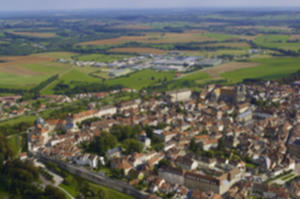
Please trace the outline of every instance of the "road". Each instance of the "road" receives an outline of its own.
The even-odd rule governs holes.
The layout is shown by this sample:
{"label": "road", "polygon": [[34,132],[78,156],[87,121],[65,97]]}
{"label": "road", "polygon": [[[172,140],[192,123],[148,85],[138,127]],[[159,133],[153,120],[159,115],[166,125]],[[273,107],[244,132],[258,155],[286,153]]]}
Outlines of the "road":
{"label": "road", "polygon": [[52,172],[46,168],[44,164],[35,160],[34,162],[36,167],[37,166],[44,168],[48,173],[49,173],[53,176],[54,182],[54,183],[51,182],[47,180],[42,176],[41,175],[42,179],[42,180],[45,185],[51,185],[59,189],[65,193],[69,198],[74,199],[75,199],[71,194],[61,187],[59,186],[63,181],[64,179],[60,176]]}

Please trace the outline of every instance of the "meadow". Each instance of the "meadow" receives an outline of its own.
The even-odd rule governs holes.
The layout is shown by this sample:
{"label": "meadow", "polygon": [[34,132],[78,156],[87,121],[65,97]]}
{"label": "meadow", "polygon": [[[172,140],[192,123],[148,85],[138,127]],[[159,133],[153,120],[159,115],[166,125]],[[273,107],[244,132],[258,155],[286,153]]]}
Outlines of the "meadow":
{"label": "meadow", "polygon": [[175,76],[175,72],[158,72],[154,70],[150,69],[145,69],[147,70],[143,70],[135,72],[126,76],[114,79],[110,79],[105,81],[105,84],[110,85],[123,85],[124,87],[138,89],[144,88],[149,86],[153,86],[163,82],[172,80]]}
{"label": "meadow", "polygon": [[100,40],[91,41],[79,43],[79,45],[84,45],[82,46],[91,45],[118,45],[133,42],[137,42],[149,44],[159,44],[163,43],[167,44],[180,43],[199,42],[216,41],[223,41],[229,39],[239,39],[239,36],[233,35],[214,33],[207,33],[209,32],[199,30],[195,31],[191,31],[187,31],[183,33],[147,33],[141,36],[124,36],[116,38]]}
{"label": "meadow", "polygon": [[272,35],[265,34],[267,35],[262,35],[258,37],[254,40],[254,43],[261,47],[274,48],[282,49],[287,50],[292,50],[296,51],[300,50],[300,42],[296,41],[289,41],[295,39],[296,36],[282,35]]}
{"label": "meadow", "polygon": [[221,77],[225,78],[228,82],[229,83],[235,83],[240,82],[247,78],[258,78],[268,80],[272,80],[281,78],[287,76],[300,70],[300,63],[299,65],[300,58],[296,57],[281,57],[279,58],[269,58],[251,59],[250,61],[253,63],[259,63],[259,65],[258,66],[242,69],[238,69],[234,71],[230,72],[226,72],[220,75]]}
{"label": "meadow", "polygon": [[118,60],[124,60],[122,59],[129,57],[124,55],[107,54],[88,54],[86,55],[82,54],[84,55],[79,55],[72,57],[75,59],[79,61],[87,61],[104,62],[106,63]]}
{"label": "meadow", "polygon": [[54,33],[38,32],[9,32],[12,34],[19,36],[31,37],[42,38],[49,38],[54,37],[57,35]]}
{"label": "meadow", "polygon": [[154,48],[150,48],[136,47],[129,47],[127,48],[114,48],[110,50],[109,51],[109,52],[116,53],[127,53],[142,54],[140,55],[145,54],[166,54],[169,52],[167,51]]}
{"label": "meadow", "polygon": [[[71,65],[54,62],[56,58],[61,54],[59,53],[52,53],[36,54],[25,56],[20,56],[0,57],[1,61],[2,60],[6,62],[0,63],[0,87],[5,88],[23,88],[27,89],[35,86],[41,82],[56,74],[61,74],[67,71],[72,67]],[[62,57],[66,57],[72,53],[61,53]]]}

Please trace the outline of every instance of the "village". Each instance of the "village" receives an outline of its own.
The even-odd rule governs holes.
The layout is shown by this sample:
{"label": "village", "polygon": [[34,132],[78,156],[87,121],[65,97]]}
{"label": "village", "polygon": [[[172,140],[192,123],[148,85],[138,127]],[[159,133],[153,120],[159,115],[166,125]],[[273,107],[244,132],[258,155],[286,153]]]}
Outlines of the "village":
{"label": "village", "polygon": [[[151,94],[146,100],[138,98],[130,101],[121,102],[115,105],[111,104],[99,108],[91,107],[85,111],[69,115],[63,119],[44,120],[42,117],[36,120],[33,127],[28,129],[28,153],[21,154],[21,159],[32,157],[42,157],[47,159],[64,161],[76,166],[89,168],[92,172],[113,178],[117,171],[119,179],[126,179],[128,184],[139,189],[159,197],[173,193],[172,198],[243,198],[248,197],[281,198],[298,198],[300,194],[300,181],[297,177],[300,173],[299,153],[300,149],[300,87],[298,81],[291,84],[281,84],[277,82],[266,81],[258,83],[242,84],[231,86],[208,85],[199,93],[184,89],[160,93],[156,92]],[[110,136],[117,137],[117,144],[107,146],[98,153],[90,152],[83,147],[92,143],[103,143],[100,139]],[[81,94],[76,98],[97,96],[101,99],[106,94]],[[122,144],[128,141],[129,147]],[[126,90],[126,92],[137,92],[134,90]],[[132,135],[126,134],[130,131]]]}

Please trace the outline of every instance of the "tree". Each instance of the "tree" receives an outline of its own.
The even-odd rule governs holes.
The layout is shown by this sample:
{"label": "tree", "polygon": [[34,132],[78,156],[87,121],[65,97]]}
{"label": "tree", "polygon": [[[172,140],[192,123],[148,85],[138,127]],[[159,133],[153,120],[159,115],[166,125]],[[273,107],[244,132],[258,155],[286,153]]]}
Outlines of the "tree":
{"label": "tree", "polygon": [[66,199],[66,197],[64,193],[62,191],[55,187],[50,185],[49,185],[47,186],[46,186],[44,194],[46,197],[50,199],[50,198],[61,199]]}
{"label": "tree", "polygon": [[104,154],[105,156],[106,151],[115,147],[117,147],[116,146],[118,142],[115,136],[110,133],[106,132],[104,132],[99,136],[95,137],[94,139],[90,144],[88,148],[88,151],[96,153],[103,156]]}
{"label": "tree", "polygon": [[134,139],[127,139],[123,142],[123,146],[122,144],[125,153],[127,154],[131,154],[135,152],[139,152],[138,153],[142,152],[143,148],[143,145],[138,141]]}
{"label": "tree", "polygon": [[194,138],[190,141],[189,148],[189,150],[193,152],[196,152],[198,147],[197,148],[197,144]]}
{"label": "tree", "polygon": [[120,142],[126,139],[137,139],[138,135],[142,130],[140,126],[136,125],[134,126],[130,126],[114,125],[111,129],[110,131],[113,135],[117,137],[117,138]]}
{"label": "tree", "polygon": [[0,135],[0,165],[1,165],[6,161],[10,159],[14,156],[14,152],[9,144],[9,143],[6,137],[2,135]]}
{"label": "tree", "polygon": [[158,164],[158,168],[165,167],[170,167],[171,166],[171,162],[170,161],[166,159],[162,159]]}

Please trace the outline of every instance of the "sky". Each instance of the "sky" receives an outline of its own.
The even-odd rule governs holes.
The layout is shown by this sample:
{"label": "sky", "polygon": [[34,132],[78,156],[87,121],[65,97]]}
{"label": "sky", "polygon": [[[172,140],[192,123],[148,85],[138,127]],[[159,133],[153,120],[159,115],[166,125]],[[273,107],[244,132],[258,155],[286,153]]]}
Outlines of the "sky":
{"label": "sky", "polygon": [[86,9],[124,9],[128,8],[132,9],[145,8],[190,8],[213,7],[280,7],[300,7],[300,0],[0,0],[0,11],[17,11],[46,10],[63,10]]}

